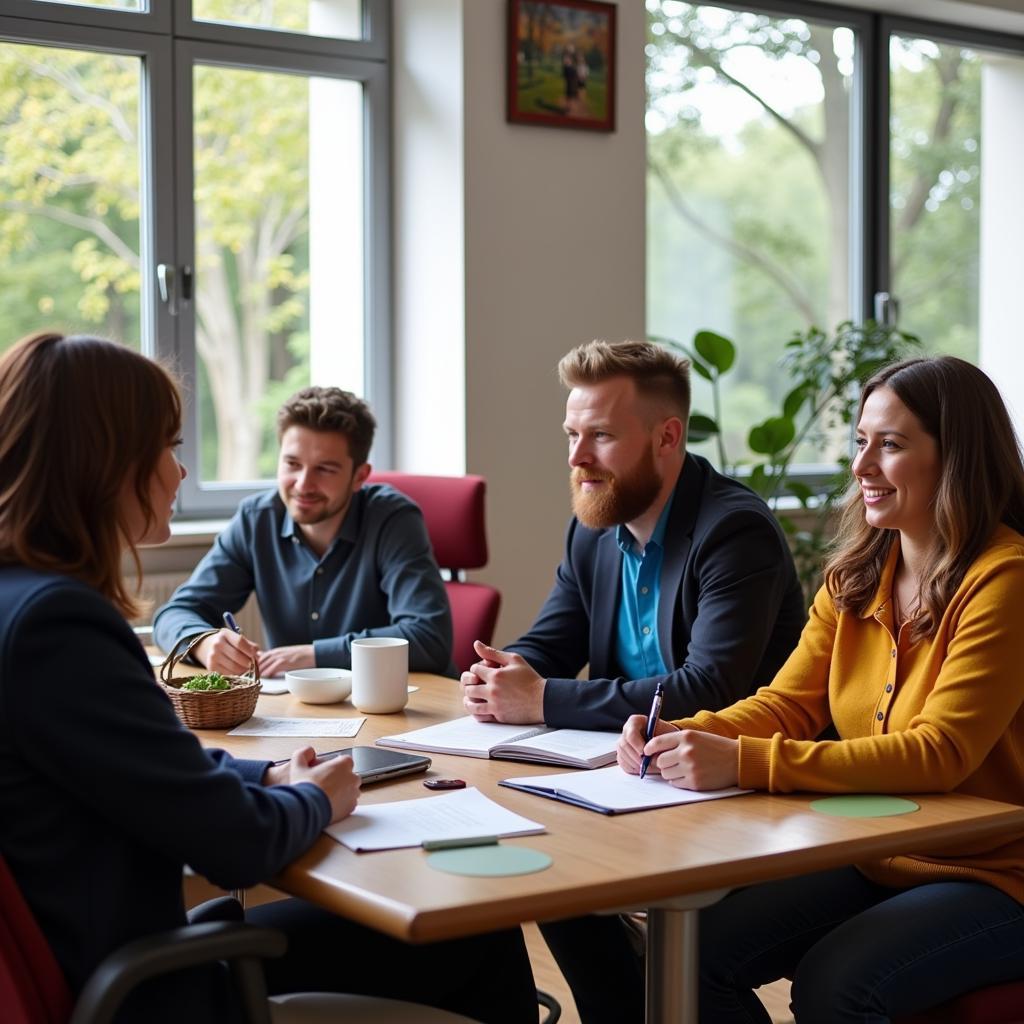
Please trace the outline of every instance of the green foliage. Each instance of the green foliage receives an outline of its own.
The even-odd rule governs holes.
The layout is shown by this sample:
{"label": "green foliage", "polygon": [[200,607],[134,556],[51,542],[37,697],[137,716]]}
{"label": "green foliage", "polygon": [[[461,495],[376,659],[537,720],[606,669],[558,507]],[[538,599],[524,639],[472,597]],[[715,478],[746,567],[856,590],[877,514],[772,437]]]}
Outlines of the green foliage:
{"label": "green foliage", "polygon": [[[702,324],[715,323],[723,335],[743,339],[742,360],[722,379],[719,398],[695,365],[694,396],[698,409],[725,401],[730,413],[724,424],[716,406],[709,418],[723,426],[720,435],[702,420],[695,420],[693,438],[712,438],[721,465],[721,448],[746,451],[750,429],[775,415],[795,387],[779,357],[779,338],[849,316],[849,146],[854,41],[841,30],[803,18],[771,16],[673,0],[649,0],[647,47],[648,124],[647,321],[653,334],[690,339]],[[928,351],[977,358],[981,121],[981,70],[986,57],[974,50],[897,36],[890,47],[892,112],[890,123],[892,290],[900,298],[903,328],[925,339]],[[796,461],[836,461],[843,448],[834,442],[822,453],[806,435]],[[778,442],[767,433],[757,441],[761,448]]]}
{"label": "green foliage", "polygon": [[224,691],[232,689],[229,680],[219,673],[211,673],[207,674],[194,676],[182,683],[180,688],[183,690],[203,692]]}
{"label": "green foliage", "polygon": [[[309,79],[299,76],[200,64],[195,66],[193,100],[197,374],[191,382],[201,421],[201,474],[203,479],[253,479],[276,450],[272,410],[262,402],[274,383],[308,377],[309,256],[308,251]],[[102,334],[138,347],[141,343],[142,208],[147,182],[140,182],[143,146],[139,103],[145,87],[138,57],[0,41],[0,312],[4,325],[0,350],[28,332],[44,328]],[[272,12],[277,27],[301,29],[308,14],[306,0],[278,0],[273,10],[255,0],[204,0],[202,17],[250,23]]]}
{"label": "green foliage", "polygon": [[[715,438],[721,470],[740,479],[770,503],[785,495],[796,499],[805,511],[815,511],[813,528],[802,530],[792,518],[779,511],[778,517],[789,537],[809,604],[818,583],[826,545],[829,519],[848,482],[850,434],[859,403],[861,385],[880,368],[904,357],[921,345],[917,336],[870,321],[860,325],[846,320],[830,334],[816,327],[794,333],[787,343],[780,364],[792,383],[781,404],[781,409],[751,427],[745,443],[753,457],[735,461],[728,458],[721,406],[721,378],[735,367],[736,345],[724,336],[707,331],[697,332],[690,347],[661,336],[651,339],[677,350],[690,359],[694,372],[710,382],[715,411],[714,418],[698,412],[691,413],[689,439],[692,444]],[[819,451],[830,441],[835,442],[838,433],[845,453],[838,458],[839,469],[823,489],[812,489],[806,482],[790,476],[797,455],[806,444]]]}

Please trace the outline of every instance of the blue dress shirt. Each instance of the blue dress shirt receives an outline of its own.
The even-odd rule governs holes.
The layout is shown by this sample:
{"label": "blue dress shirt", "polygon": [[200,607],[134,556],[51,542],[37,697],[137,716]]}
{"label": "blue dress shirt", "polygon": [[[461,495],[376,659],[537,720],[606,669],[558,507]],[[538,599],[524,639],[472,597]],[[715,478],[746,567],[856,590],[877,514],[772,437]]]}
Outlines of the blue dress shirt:
{"label": "blue dress shirt", "polygon": [[651,537],[642,553],[638,552],[635,539],[625,525],[617,526],[616,543],[622,553],[621,597],[617,618],[615,652],[623,676],[630,679],[642,679],[665,674],[667,669],[660,650],[657,618],[660,593],[660,579],[664,550],[664,539],[674,491],[663,508]]}
{"label": "blue dress shirt", "polygon": [[455,674],[451,664],[452,624],[448,600],[420,510],[412,501],[386,484],[367,484],[357,491],[333,542],[320,559],[307,545],[275,490],[244,499],[235,515],[188,580],[158,612],[154,622],[154,639],[165,650],[170,650],[178,640],[221,625],[224,611],[237,612],[255,590],[269,648],[312,643],[317,666],[351,667],[350,641],[364,637],[403,637],[409,641],[409,670]]}

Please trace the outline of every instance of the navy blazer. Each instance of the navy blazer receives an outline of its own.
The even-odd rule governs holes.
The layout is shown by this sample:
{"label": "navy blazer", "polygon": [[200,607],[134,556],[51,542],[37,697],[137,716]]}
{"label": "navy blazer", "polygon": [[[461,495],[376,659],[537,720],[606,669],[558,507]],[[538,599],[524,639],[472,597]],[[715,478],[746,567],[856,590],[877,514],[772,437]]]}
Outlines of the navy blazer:
{"label": "navy blazer", "polygon": [[[178,720],[166,695],[156,685],[150,664],[133,631],[108,600],[88,586],[65,576],[10,566],[0,568],[0,850],[75,993],[102,958],[125,942],[186,923],[182,893],[182,866],[187,864],[223,888],[247,887],[273,876],[314,843],[331,816],[327,796],[314,785],[264,787],[258,783],[269,762],[237,761],[223,752],[207,751]],[[197,992],[179,976],[151,996],[145,1016],[127,1011],[121,1019],[209,1020]]]}
{"label": "navy blazer", "polygon": [[[590,530],[573,518],[568,529],[565,554],[549,596],[529,632],[505,649],[522,655],[546,681],[543,718],[548,726],[619,730],[629,714],[648,713],[657,682],[665,686],[663,718],[677,718],[726,707],[770,681],[795,646],[806,617],[802,592],[785,536],[766,503],[740,483],[717,472],[706,459],[687,453],[675,492],[665,534],[658,614],[659,645],[668,675],[635,680],[623,678],[614,656],[621,583],[621,555],[613,528]],[[575,678],[589,662],[589,680]]]}

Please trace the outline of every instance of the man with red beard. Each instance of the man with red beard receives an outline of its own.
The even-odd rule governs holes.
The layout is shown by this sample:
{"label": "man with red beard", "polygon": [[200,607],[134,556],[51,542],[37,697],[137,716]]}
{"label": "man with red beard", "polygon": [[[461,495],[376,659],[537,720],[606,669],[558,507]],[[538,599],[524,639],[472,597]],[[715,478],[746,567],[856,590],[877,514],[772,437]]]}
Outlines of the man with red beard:
{"label": "man with red beard", "polygon": [[[568,438],[573,512],[564,555],[551,592],[529,632],[502,651],[477,643],[481,660],[461,676],[466,709],[481,719],[587,729],[619,729],[629,715],[648,712],[657,683],[664,684],[664,717],[688,716],[702,709],[721,709],[770,681],[795,645],[806,616],[800,587],[785,537],[767,505],[743,485],[718,473],[705,459],[685,451],[690,399],[689,362],[652,343],[594,341],[572,350],[559,364],[560,379],[569,390],[564,427]],[[589,679],[576,676],[588,664]]]}
{"label": "man with red beard", "polygon": [[350,641],[363,637],[397,637],[409,640],[409,670],[455,674],[450,659],[452,628],[449,604],[419,507],[388,485],[365,483],[372,469],[367,461],[376,426],[368,405],[351,393],[337,388],[310,387],[291,397],[279,410],[277,423],[280,446],[276,489],[243,499],[234,517],[192,574],[155,617],[155,642],[168,651],[180,640],[220,627],[224,611],[235,613],[255,590],[268,642],[265,650],[232,629],[222,629],[197,643],[192,656],[209,669],[228,674],[245,672],[255,657],[264,676],[312,666],[351,667]]}
{"label": "man with red beard", "polygon": [[[461,677],[466,709],[482,720],[617,731],[631,714],[648,714],[656,685],[664,685],[663,717],[689,716],[703,709],[720,710],[771,681],[796,644],[806,616],[801,590],[785,537],[767,505],[743,485],[718,473],[706,460],[684,450],[690,402],[689,362],[650,342],[590,342],[573,350],[558,363],[561,381],[569,389],[564,426],[568,439],[573,513],[554,587],[529,632],[502,651],[477,643],[480,661]],[[582,1024],[639,1024],[644,1018],[644,972],[634,928],[614,914],[542,923],[542,932],[572,990]],[[589,663],[589,679],[576,678]]]}

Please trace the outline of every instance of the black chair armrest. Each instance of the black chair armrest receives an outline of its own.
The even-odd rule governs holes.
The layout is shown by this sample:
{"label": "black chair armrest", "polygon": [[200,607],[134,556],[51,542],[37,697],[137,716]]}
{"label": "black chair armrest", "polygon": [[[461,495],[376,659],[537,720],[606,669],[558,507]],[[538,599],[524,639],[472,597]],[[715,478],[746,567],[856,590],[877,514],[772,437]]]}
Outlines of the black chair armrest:
{"label": "black chair armrest", "polygon": [[255,1024],[271,1024],[260,958],[282,956],[288,941],[282,932],[227,921],[188,926],[163,932],[129,943],[106,958],[94,971],[80,994],[69,1024],[109,1024],[127,995],[140,983],[152,977],[219,960],[228,961],[248,1020]]}

